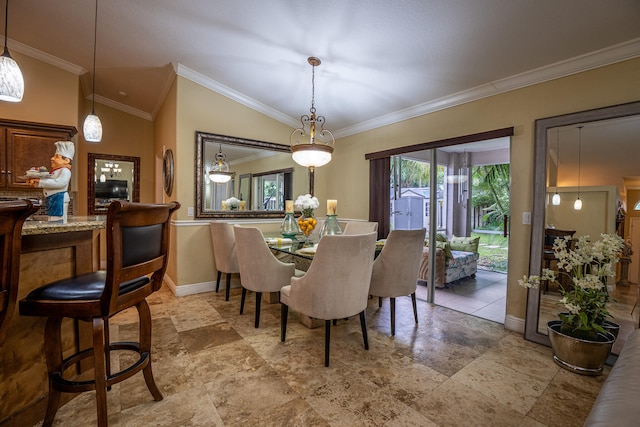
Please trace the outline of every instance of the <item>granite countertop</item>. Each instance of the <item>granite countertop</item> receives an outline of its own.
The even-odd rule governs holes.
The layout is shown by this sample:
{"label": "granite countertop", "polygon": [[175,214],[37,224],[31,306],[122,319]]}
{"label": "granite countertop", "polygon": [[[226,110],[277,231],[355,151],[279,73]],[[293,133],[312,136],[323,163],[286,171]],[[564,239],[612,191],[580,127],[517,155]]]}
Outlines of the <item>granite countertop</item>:
{"label": "granite countertop", "polygon": [[52,221],[48,221],[47,216],[42,216],[34,215],[25,222],[22,229],[22,235],[37,235],[58,233],[80,231],[86,231],[100,229],[106,228],[106,216],[69,216],[66,224],[62,220]]}

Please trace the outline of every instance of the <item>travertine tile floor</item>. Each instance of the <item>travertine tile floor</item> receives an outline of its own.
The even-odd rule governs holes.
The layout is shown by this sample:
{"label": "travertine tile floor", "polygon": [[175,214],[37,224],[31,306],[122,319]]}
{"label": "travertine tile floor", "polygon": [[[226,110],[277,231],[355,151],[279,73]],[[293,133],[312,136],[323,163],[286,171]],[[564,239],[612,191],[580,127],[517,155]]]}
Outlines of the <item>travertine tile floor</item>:
{"label": "travertine tile floor", "polygon": [[[239,425],[310,426],[581,426],[606,376],[584,377],[561,369],[553,363],[550,349],[524,340],[520,334],[507,331],[500,324],[418,301],[420,325],[414,324],[409,297],[397,299],[397,329],[395,338],[389,336],[388,299],[379,310],[376,299],[371,299],[367,311],[370,351],[364,350],[358,317],[340,321],[332,328],[331,367],[323,367],[324,328],[308,329],[299,323],[295,313],[290,313],[287,341],[280,343],[280,310],[278,304],[263,304],[260,329],[253,328],[254,296],[249,294],[245,314],[239,315],[239,289],[233,289],[230,302],[224,302],[224,291],[177,298],[165,287],[150,298],[153,320],[154,374],[165,399],[154,403],[140,373],[109,391],[109,423],[113,426],[231,426]],[[86,392],[59,409],[55,423],[59,426],[79,426],[96,425],[94,393]],[[114,339],[124,339],[137,333],[134,312],[123,312],[113,319],[111,332]]]}

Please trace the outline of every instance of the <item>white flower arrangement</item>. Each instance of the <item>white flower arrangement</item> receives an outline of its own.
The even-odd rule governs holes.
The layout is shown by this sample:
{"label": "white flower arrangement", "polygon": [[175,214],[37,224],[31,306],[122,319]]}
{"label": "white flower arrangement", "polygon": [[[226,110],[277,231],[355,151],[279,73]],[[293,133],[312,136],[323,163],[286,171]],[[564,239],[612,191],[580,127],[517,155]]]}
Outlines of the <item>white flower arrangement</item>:
{"label": "white flower arrangement", "polygon": [[[557,283],[562,297],[558,303],[564,306],[568,313],[560,313],[559,317],[563,324],[563,333],[580,338],[592,338],[596,332],[603,332],[602,324],[610,315],[607,309],[609,297],[606,287],[607,277],[615,277],[617,263],[624,247],[624,242],[622,238],[614,234],[601,234],[601,241],[589,242],[589,236],[582,236],[575,240],[575,248],[569,247],[570,237],[558,238],[554,241],[553,249],[557,263],[558,272],[548,269],[542,269],[542,276],[525,276],[517,282],[523,287],[537,289],[542,279]],[[571,280],[571,287],[564,288],[558,275],[564,275]]]}
{"label": "white flower arrangement", "polygon": [[231,210],[237,210],[240,206],[240,200],[234,197],[228,198],[230,199],[225,200],[226,206]]}
{"label": "white flower arrangement", "polygon": [[294,204],[295,208],[302,211],[305,216],[309,217],[313,215],[313,211],[319,207],[319,202],[317,198],[308,194],[298,196]]}

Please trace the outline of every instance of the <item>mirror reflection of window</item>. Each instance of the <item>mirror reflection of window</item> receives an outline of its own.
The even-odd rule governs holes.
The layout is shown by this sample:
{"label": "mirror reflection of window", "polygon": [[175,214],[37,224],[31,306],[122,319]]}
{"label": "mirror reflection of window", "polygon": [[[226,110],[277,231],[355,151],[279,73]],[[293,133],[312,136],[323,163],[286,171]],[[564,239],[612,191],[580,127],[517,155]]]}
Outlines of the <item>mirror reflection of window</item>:
{"label": "mirror reflection of window", "polygon": [[274,211],[284,210],[285,206],[285,200],[291,199],[292,175],[292,170],[284,171],[272,171],[253,175],[252,204],[255,210]]}

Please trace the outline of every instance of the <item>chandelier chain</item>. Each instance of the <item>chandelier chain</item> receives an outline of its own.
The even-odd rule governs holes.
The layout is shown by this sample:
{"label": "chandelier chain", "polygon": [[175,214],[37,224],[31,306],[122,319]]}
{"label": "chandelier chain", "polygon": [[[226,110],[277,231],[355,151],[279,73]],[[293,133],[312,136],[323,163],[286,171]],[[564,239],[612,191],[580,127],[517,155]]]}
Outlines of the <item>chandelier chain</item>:
{"label": "chandelier chain", "polygon": [[315,106],[315,66],[316,65],[312,64],[312,96],[310,112],[313,113],[317,112],[316,111]]}

